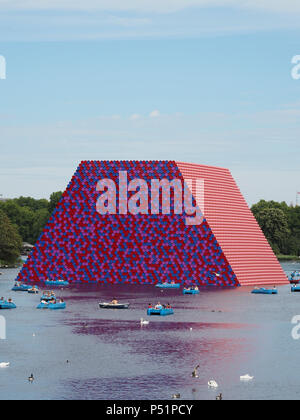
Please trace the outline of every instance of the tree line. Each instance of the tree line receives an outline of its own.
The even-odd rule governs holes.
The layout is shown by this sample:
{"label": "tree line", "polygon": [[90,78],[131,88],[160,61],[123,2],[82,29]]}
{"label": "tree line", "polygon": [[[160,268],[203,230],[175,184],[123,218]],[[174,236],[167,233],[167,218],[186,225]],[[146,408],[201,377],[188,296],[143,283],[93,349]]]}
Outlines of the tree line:
{"label": "tree line", "polygon": [[278,255],[290,255],[300,257],[300,206],[287,205],[285,202],[278,203],[280,202],[260,200],[257,204],[253,205],[251,209],[254,215],[271,246],[274,252]]}
{"label": "tree line", "polygon": [[[21,197],[0,202],[0,262],[9,263],[14,263],[18,258],[20,254],[22,246],[22,242],[27,242],[34,245],[42,232],[49,218],[62,196],[62,191],[52,193],[49,200],[45,199],[36,199],[29,197]],[[287,255],[300,256],[300,206],[289,206],[284,202],[267,201],[261,200],[251,208],[253,213],[276,255]]]}
{"label": "tree line", "polygon": [[34,245],[42,232],[49,218],[62,196],[62,191],[52,193],[49,200],[45,199],[36,199],[29,197],[22,197],[0,201],[0,262],[11,264],[15,263],[19,257],[22,247],[22,243],[26,242]]}

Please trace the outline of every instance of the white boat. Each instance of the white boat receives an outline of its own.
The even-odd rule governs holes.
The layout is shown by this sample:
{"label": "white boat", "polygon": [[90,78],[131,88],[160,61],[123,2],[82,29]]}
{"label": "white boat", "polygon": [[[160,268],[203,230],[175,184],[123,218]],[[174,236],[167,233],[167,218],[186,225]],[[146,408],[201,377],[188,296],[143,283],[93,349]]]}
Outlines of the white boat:
{"label": "white boat", "polygon": [[115,304],[107,302],[100,302],[99,305],[100,308],[107,309],[128,309],[130,304],[128,303],[119,303]]}

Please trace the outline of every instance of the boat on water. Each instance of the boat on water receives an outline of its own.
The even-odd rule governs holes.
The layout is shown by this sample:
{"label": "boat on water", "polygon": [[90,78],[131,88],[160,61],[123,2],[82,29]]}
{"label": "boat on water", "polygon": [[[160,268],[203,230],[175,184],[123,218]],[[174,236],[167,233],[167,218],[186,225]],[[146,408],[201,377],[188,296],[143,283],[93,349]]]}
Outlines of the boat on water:
{"label": "boat on water", "polygon": [[162,316],[173,315],[174,313],[174,312],[173,308],[165,308],[163,307],[158,309],[154,308],[148,308],[147,313],[148,316]]}
{"label": "boat on water", "polygon": [[178,289],[180,288],[180,284],[178,283],[159,283],[155,285],[155,287],[165,289]]}
{"label": "boat on water", "polygon": [[275,288],[271,289],[261,288],[256,288],[250,293],[255,294],[264,294],[273,295],[278,294],[278,290]]}
{"label": "boat on water", "polygon": [[292,292],[300,292],[300,285],[298,284],[294,284],[293,286],[292,284],[291,291]]}
{"label": "boat on water", "polygon": [[183,294],[195,295],[200,293],[200,292],[197,286],[197,288],[191,287],[187,287],[189,288],[184,288],[183,290]]}
{"label": "boat on water", "polygon": [[2,301],[4,300],[0,301],[0,309],[15,309],[16,307],[16,305],[11,301]]}
{"label": "boat on water", "polygon": [[99,305],[100,308],[103,309],[128,309],[130,305],[129,303],[120,303],[104,302],[100,302]]}
{"label": "boat on water", "polygon": [[37,307],[37,309],[51,309],[53,310],[58,309],[65,309],[66,307],[66,303],[63,301],[45,301],[41,301]]}
{"label": "boat on water", "polygon": [[26,292],[33,287],[32,286],[32,285],[23,284],[19,283],[15,283],[15,284],[11,290],[14,291],[21,291]]}
{"label": "boat on water", "polygon": [[300,272],[298,271],[294,271],[291,275],[289,279],[290,283],[293,284],[299,284],[300,282]]}
{"label": "boat on water", "polygon": [[44,284],[48,286],[68,286],[69,284],[69,282],[64,280],[46,280]]}
{"label": "boat on water", "polygon": [[39,289],[37,287],[33,287],[29,289],[26,291],[30,294],[37,294],[39,293]]}
{"label": "boat on water", "polygon": [[50,302],[48,301],[56,300],[56,296],[54,292],[48,291],[44,291],[42,296],[40,300],[43,301]]}

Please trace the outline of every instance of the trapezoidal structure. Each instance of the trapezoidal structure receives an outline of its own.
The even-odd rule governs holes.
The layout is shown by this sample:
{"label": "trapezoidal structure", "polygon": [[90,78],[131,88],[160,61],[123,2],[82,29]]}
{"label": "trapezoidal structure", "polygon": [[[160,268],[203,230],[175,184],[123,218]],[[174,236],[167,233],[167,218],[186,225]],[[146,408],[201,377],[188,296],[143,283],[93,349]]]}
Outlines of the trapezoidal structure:
{"label": "trapezoidal structure", "polygon": [[75,283],[102,283],[151,284],[174,281],[178,283],[205,286],[235,287],[240,285],[283,284],[288,282],[287,278],[228,169],[170,161],[83,161],[79,166],[28,259],[18,275],[18,281],[29,282],[63,279]]}

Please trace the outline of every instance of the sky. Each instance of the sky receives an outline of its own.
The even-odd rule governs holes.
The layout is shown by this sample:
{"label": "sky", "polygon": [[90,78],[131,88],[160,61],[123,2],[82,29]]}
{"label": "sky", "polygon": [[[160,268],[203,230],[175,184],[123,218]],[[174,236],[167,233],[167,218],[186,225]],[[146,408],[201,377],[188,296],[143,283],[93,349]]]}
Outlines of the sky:
{"label": "sky", "polygon": [[6,61],[6,79],[0,79],[0,194],[4,197],[30,196],[47,199],[53,191],[64,190],[81,160],[152,160],[176,160],[229,168],[250,205],[261,199],[295,202],[296,192],[300,190],[300,79],[292,78],[292,58],[300,54],[300,2],[293,0],[151,0],[84,0],[21,0],[0,0],[0,54]]}

